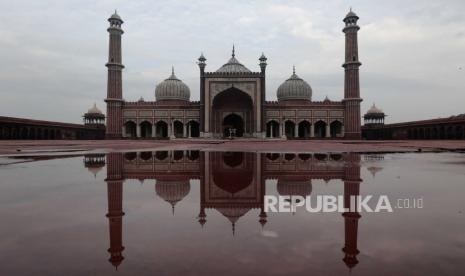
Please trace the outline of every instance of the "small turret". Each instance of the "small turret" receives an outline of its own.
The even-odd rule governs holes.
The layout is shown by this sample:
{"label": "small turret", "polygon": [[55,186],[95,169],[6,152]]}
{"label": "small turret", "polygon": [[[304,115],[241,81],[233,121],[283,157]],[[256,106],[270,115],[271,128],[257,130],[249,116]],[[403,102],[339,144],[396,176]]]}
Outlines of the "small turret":
{"label": "small turret", "polygon": [[101,111],[101,110],[97,108],[96,103],[94,103],[94,105],[90,108],[88,110],[83,116],[84,124],[87,125],[104,126],[105,122],[105,116]]}

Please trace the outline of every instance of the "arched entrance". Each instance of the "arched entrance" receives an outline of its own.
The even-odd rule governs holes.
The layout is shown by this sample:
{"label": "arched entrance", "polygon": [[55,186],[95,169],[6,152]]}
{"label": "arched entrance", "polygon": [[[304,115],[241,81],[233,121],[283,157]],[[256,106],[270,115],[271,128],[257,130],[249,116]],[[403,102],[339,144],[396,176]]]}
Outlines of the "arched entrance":
{"label": "arched entrance", "polygon": [[267,123],[266,136],[267,137],[271,138],[275,138],[279,137],[279,123],[276,121],[272,120]]}
{"label": "arched entrance", "polygon": [[330,125],[330,132],[331,138],[333,138],[340,137],[342,133],[342,126],[343,126],[341,122],[336,120],[337,121],[333,121]]}
{"label": "arched entrance", "polygon": [[146,138],[148,138],[152,136],[152,124],[150,122],[146,121],[145,121],[140,124],[141,136],[141,137]]}
{"label": "arched entrance", "polygon": [[308,121],[304,120],[305,121],[301,121],[298,125],[298,137],[301,138],[309,138],[310,136],[310,131],[311,125]]}
{"label": "arched entrance", "polygon": [[182,122],[176,120],[173,124],[174,130],[173,128],[173,133],[176,138],[182,138],[183,136],[183,128],[184,126]]}
{"label": "arched entrance", "polygon": [[319,121],[315,123],[315,137],[319,138],[323,138],[326,137],[326,123],[323,121]]}
{"label": "arched entrance", "polygon": [[229,114],[224,118],[223,123],[223,137],[230,137],[231,135],[231,130],[233,131],[232,136],[235,137],[242,137],[244,133],[244,122],[243,120],[239,115],[235,114]]}
{"label": "arched entrance", "polygon": [[252,136],[256,129],[254,111],[253,100],[248,94],[232,86],[231,88],[224,90],[214,97],[212,104],[212,111],[210,114],[210,127],[209,131],[213,133],[214,136],[218,136],[229,137],[229,128],[236,128],[236,137],[248,136]]}
{"label": "arched entrance", "polygon": [[162,121],[158,121],[156,124],[156,137],[159,138],[164,138],[168,137],[168,126],[166,122]]}
{"label": "arched entrance", "polygon": [[289,120],[285,122],[285,134],[288,139],[296,137],[295,136],[295,123]]}
{"label": "arched entrance", "polygon": [[135,138],[136,136],[136,123],[132,121],[129,121],[124,124],[125,126],[125,135],[126,137]]}
{"label": "arched entrance", "polygon": [[200,136],[200,132],[199,123],[196,121],[190,121],[188,124],[188,137],[198,137]]}

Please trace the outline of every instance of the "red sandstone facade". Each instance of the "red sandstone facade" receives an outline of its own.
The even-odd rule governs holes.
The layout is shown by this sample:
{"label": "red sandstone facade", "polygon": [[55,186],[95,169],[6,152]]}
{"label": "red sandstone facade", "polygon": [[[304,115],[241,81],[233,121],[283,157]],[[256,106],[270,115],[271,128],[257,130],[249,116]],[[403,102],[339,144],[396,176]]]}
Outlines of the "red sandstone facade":
{"label": "red sandstone facade", "polygon": [[263,55],[259,58],[260,72],[252,72],[240,63],[235,57],[234,49],[230,60],[215,72],[205,72],[206,59],[202,54],[198,61],[200,72],[200,102],[189,101],[189,89],[173,74],[156,88],[157,101],[146,101],[142,99],[136,102],[125,102],[122,97],[122,76],[121,41],[123,20],[115,13],[109,19],[109,56],[107,66],[108,70],[107,109],[107,138],[115,139],[126,138],[154,138],[209,137],[218,138],[229,137],[286,138],[291,139],[336,138],[361,139],[361,132],[359,68],[357,33],[359,29],[357,15],[350,11],[344,19],[345,27],[343,31],[346,37],[345,60],[343,66],[345,71],[344,98],[340,101],[329,101],[315,102],[311,100],[311,87],[294,73],[278,90],[278,102],[266,101],[266,74],[267,58]]}

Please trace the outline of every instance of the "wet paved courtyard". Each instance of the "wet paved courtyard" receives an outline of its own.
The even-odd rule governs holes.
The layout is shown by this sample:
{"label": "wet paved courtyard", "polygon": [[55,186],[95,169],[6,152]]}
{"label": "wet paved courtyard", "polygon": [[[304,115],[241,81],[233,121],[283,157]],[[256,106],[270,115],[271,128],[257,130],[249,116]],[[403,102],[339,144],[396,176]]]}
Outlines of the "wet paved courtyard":
{"label": "wet paved courtyard", "polygon": [[[288,152],[280,148],[269,153],[174,150],[110,152],[104,154],[95,152],[84,154],[70,152],[60,156],[34,156],[0,157],[0,275],[350,275],[463,275],[465,252],[465,153],[440,153],[369,154]],[[265,196],[286,196],[290,201],[298,196],[314,198],[327,195],[342,196],[345,205],[351,196],[387,196],[392,204],[393,212],[309,212],[303,207],[290,212],[278,213],[265,209]]]}

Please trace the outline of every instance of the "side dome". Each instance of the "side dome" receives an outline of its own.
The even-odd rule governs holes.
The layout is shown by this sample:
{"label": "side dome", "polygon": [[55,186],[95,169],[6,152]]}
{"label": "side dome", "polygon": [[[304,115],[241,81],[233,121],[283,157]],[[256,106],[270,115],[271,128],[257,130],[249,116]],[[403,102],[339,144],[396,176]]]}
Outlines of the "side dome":
{"label": "side dome", "polygon": [[190,101],[190,90],[188,86],[175,76],[173,67],[171,76],[160,83],[156,86],[155,91],[155,95],[156,101],[171,100],[177,100]]}
{"label": "side dome", "polygon": [[289,100],[306,100],[311,101],[312,93],[312,89],[310,85],[305,81],[296,75],[294,67],[293,73],[289,79],[288,79],[278,87],[277,94],[278,101]]}

